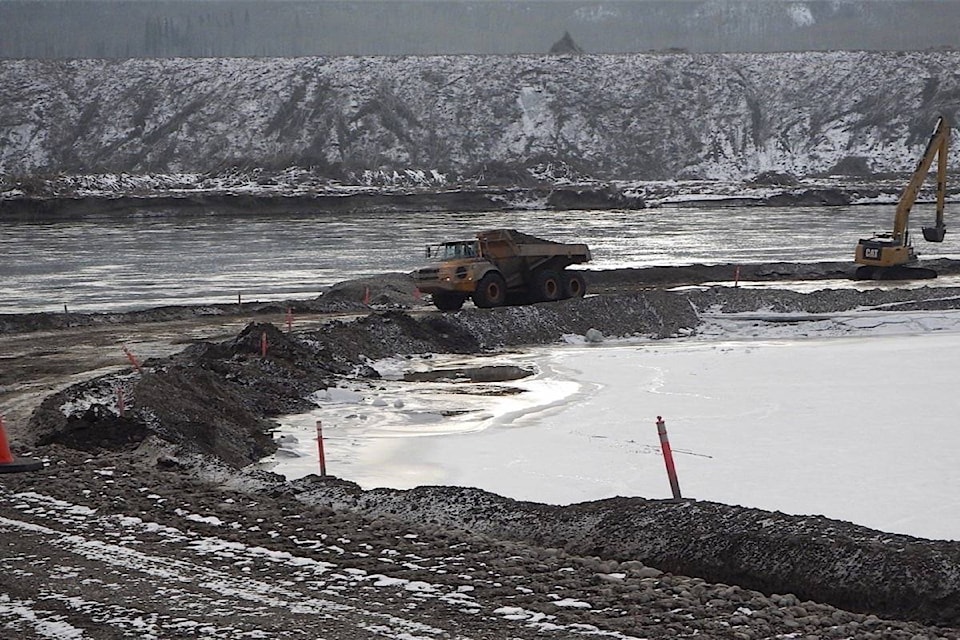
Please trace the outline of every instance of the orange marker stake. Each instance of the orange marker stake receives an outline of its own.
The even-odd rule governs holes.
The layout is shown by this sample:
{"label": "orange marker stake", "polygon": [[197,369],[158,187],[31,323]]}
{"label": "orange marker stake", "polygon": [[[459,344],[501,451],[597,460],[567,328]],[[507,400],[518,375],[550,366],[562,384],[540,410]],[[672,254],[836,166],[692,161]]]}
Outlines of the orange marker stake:
{"label": "orange marker stake", "polygon": [[142,369],[140,364],[136,357],[130,351],[124,344],[121,348],[127,357],[131,364],[138,373],[142,373]]}
{"label": "orange marker stake", "polygon": [[7,464],[12,463],[14,459],[10,451],[3,423],[3,419],[0,415],[0,464]]}
{"label": "orange marker stake", "polygon": [[265,331],[261,335],[261,357],[266,357],[268,348],[268,341],[267,336]]}
{"label": "orange marker stake", "polygon": [[317,436],[319,460],[321,478],[326,476],[326,467],[323,438],[322,427],[322,422],[318,420],[316,423]]}
{"label": "orange marker stake", "polygon": [[39,470],[43,468],[43,464],[42,460],[27,458],[15,459],[10,450],[3,422],[3,416],[0,414],[0,473],[11,473],[33,471]]}
{"label": "orange marker stake", "polygon": [[681,495],[677,475],[671,449],[668,438],[664,420],[661,416],[657,416],[657,427],[669,480],[674,500],[681,500]]}

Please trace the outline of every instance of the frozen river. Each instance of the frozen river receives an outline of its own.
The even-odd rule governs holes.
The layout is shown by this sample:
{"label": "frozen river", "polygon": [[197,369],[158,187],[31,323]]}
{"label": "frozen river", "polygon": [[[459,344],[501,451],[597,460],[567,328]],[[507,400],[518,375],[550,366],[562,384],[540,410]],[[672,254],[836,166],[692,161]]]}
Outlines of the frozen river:
{"label": "frozen river", "polygon": [[[0,222],[0,313],[73,310],[78,311],[132,310],[160,305],[236,301],[239,294],[244,301],[315,297],[325,286],[350,278],[392,271],[407,272],[422,262],[424,244],[441,240],[468,238],[481,229],[507,227],[560,241],[588,243],[595,257],[589,268],[633,267],[686,264],[837,261],[851,260],[856,240],[891,226],[893,204],[851,207],[739,208],[666,208],[629,211],[513,211],[509,212],[255,216],[200,215],[196,216],[127,214],[53,222]],[[960,257],[959,237],[949,234],[942,245],[922,243],[918,249],[927,257]],[[920,204],[912,215],[917,227],[933,215]]]}

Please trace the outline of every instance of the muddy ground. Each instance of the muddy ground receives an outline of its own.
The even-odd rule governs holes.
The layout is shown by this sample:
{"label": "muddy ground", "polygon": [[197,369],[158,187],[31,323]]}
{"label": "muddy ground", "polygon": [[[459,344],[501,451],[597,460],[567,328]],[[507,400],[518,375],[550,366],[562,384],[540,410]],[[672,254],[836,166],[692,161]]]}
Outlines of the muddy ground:
{"label": "muddy ground", "polygon": [[[588,287],[601,295],[549,304],[444,314],[431,310],[401,273],[342,284],[314,300],[258,305],[158,309],[131,314],[0,316],[0,404],[16,454],[45,460],[41,472],[0,475],[3,563],[0,626],[22,637],[519,638],[535,637],[880,638],[960,638],[960,545],[887,534],[842,522],[687,500],[678,502],[628,497],[564,507],[522,503],[463,486],[363,491],[347,479],[309,477],[292,483],[248,466],[274,449],[271,417],[310,407],[304,396],[346,377],[376,377],[366,361],[396,354],[471,353],[549,343],[594,329],[608,336],[676,337],[696,333],[701,312],[785,311],[823,314],[864,307],[887,310],[960,308],[960,290],[952,288],[828,290],[803,295],[786,289],[707,286],[668,291],[666,286],[729,279],[729,267],[591,273]],[[842,277],[847,265],[760,265],[741,272],[741,279],[821,279]],[[53,624],[76,630],[74,635],[50,635]]]}

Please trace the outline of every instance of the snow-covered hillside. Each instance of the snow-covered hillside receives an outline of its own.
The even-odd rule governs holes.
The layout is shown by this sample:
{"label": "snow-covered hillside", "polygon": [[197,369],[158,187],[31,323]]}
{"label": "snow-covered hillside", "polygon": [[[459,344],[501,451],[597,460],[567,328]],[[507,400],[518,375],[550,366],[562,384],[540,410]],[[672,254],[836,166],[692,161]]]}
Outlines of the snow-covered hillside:
{"label": "snow-covered hillside", "polygon": [[416,169],[456,177],[508,175],[519,166],[548,165],[603,179],[651,180],[677,178],[738,179],[771,169],[806,175],[833,171],[838,163],[875,172],[911,170],[939,114],[954,118],[960,101],[960,52],[885,53],[833,52],[781,54],[668,54],[556,56],[472,56],[256,59],[0,60],[0,172],[8,177],[42,173],[152,173],[221,171],[229,167],[309,167],[321,175],[348,180],[367,171]]}

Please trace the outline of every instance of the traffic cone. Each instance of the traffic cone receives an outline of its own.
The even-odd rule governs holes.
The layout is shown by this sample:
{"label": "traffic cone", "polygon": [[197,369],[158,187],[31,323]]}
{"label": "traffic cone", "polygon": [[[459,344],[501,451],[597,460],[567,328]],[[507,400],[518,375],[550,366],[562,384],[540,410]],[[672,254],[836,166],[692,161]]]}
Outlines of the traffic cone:
{"label": "traffic cone", "polygon": [[15,459],[10,451],[3,423],[3,418],[0,416],[0,473],[8,473],[34,471],[41,469],[44,463],[40,460],[28,458]]}

